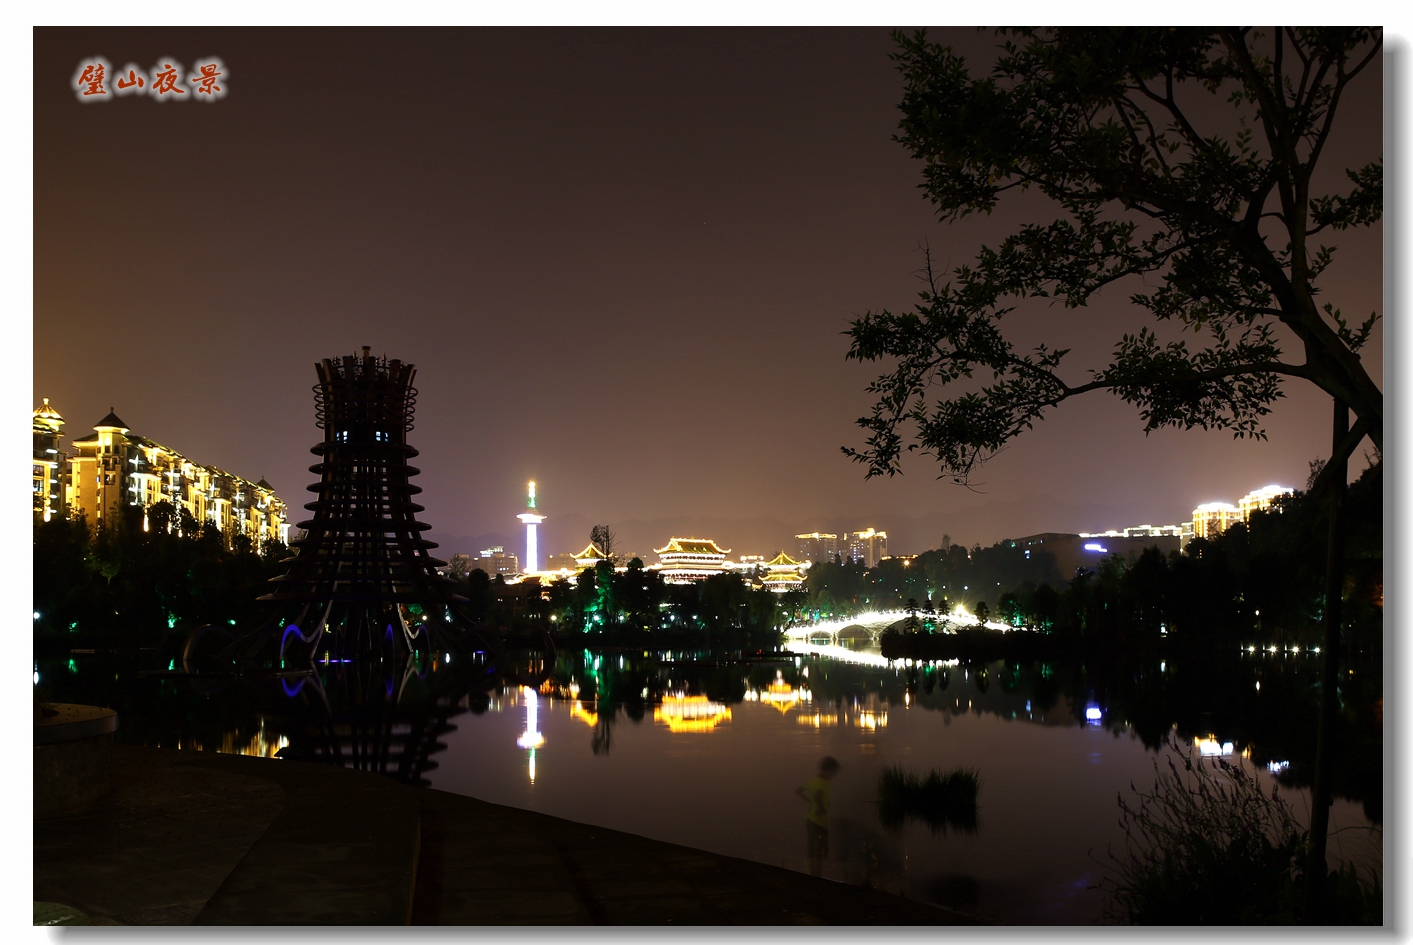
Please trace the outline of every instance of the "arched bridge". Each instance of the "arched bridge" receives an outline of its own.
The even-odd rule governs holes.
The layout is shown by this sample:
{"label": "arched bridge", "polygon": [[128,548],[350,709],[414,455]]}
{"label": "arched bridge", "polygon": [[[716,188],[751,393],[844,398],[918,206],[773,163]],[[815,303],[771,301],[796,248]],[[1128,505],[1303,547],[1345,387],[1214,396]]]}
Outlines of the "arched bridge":
{"label": "arched bridge", "polygon": [[[908,619],[910,615],[907,610],[871,611],[871,612],[788,627],[785,631],[788,641],[821,645],[837,645],[841,639],[866,634],[871,645],[877,645],[886,630]],[[917,613],[918,620],[929,618],[937,621],[942,632],[954,632],[959,627],[973,627],[983,625],[978,618],[963,611],[942,615]],[[986,621],[984,627],[1004,632],[1015,629],[1009,625],[995,621]]]}

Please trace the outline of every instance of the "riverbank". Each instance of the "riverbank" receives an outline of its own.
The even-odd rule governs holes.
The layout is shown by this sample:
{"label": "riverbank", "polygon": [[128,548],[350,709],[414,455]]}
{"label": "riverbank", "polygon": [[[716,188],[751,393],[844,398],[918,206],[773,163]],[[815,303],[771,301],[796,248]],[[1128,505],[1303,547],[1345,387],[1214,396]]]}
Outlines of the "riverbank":
{"label": "riverbank", "polygon": [[65,904],[85,914],[94,925],[406,924],[459,925],[621,924],[625,925],[976,924],[965,915],[864,888],[848,886],[769,866],[428,789],[410,788],[378,775],[325,765],[211,753],[115,746],[113,791],[84,812],[34,822],[35,901]]}

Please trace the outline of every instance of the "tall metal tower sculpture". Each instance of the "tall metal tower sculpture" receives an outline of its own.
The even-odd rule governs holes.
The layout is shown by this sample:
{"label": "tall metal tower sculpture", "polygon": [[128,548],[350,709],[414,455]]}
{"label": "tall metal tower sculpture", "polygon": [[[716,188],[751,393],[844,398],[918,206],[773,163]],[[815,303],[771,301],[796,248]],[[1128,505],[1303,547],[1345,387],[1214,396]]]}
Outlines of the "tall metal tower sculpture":
{"label": "tall metal tower sculpture", "polygon": [[296,553],[286,574],[273,580],[276,590],[260,599],[271,604],[268,618],[226,650],[234,658],[277,657],[302,653],[327,660],[396,656],[411,652],[461,651],[467,642],[485,649],[496,642],[464,613],[453,583],[435,570],[446,563],[428,553],[438,545],[421,536],[430,527],[415,518],[425,508],[411,499],[423,490],[409,482],[420,471],[407,462],[419,452],[408,444],[416,396],[413,364],[373,356],[365,346],[361,354],[320,361],[316,366],[319,383],[314,387],[317,419],[324,439],[310,450],[322,460],[309,468],[320,480],[307,488],[318,497],[306,506],[314,517],[297,525],[305,534],[290,543]]}

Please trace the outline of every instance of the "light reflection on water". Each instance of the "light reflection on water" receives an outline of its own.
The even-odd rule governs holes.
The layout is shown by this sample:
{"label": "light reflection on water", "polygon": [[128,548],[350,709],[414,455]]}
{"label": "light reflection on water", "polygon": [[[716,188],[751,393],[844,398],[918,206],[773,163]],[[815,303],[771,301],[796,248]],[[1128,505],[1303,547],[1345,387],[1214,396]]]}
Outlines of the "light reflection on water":
{"label": "light reflection on water", "polygon": [[[792,685],[777,671],[775,681],[747,689],[734,707],[698,694],[672,690],[637,720],[549,686],[550,695],[508,689],[483,715],[460,714],[430,777],[432,787],[688,846],[806,871],[805,807],[794,794],[826,754],[840,759],[843,768],[833,781],[830,852],[824,875],[958,908],[1002,923],[1088,923],[1098,920],[1103,902],[1097,886],[1106,850],[1123,850],[1116,798],[1132,784],[1151,785],[1154,756],[1125,725],[1113,730],[1079,722],[1085,713],[1060,700],[1045,711],[1003,705],[1004,693],[955,686],[949,709],[925,708],[912,698],[891,701],[875,691],[824,701],[802,684]],[[982,778],[976,835],[934,835],[910,821],[897,835],[881,827],[873,795],[883,767],[898,764],[915,771],[977,768]],[[1339,826],[1367,824],[1357,805],[1337,800],[1332,820]],[[530,751],[519,742],[533,728],[541,738]],[[1304,792],[1287,791],[1303,819]],[[831,667],[822,661],[812,664],[826,675]],[[1257,772],[1269,786],[1270,772]]]}

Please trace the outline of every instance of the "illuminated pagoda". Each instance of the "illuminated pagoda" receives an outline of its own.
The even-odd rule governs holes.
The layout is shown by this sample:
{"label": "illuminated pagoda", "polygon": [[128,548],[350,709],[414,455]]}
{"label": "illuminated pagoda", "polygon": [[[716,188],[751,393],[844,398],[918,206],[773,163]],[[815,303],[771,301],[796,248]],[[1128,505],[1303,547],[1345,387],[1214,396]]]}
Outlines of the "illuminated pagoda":
{"label": "illuminated pagoda", "polygon": [[728,569],[726,559],[731,549],[720,549],[712,539],[684,538],[673,537],[665,547],[653,550],[660,560],[659,571],[666,584],[688,584],[704,580],[712,575],[722,573]]}
{"label": "illuminated pagoda", "polygon": [[778,593],[799,590],[804,586],[804,564],[790,557],[782,550],[779,554],[764,565],[765,573],[760,580],[763,586],[773,592]]}
{"label": "illuminated pagoda", "polygon": [[321,461],[309,468],[320,480],[307,488],[318,496],[305,506],[314,516],[298,525],[305,532],[289,543],[295,552],[286,574],[273,580],[274,590],[260,599],[270,605],[265,620],[223,652],[230,659],[279,658],[298,653],[329,661],[371,656],[392,657],[407,653],[461,652],[459,641],[487,638],[462,609],[465,600],[454,592],[455,584],[436,570],[446,563],[429,554],[437,544],[421,536],[430,526],[416,520],[423,507],[412,500],[422,490],[409,481],[420,471],[407,462],[419,452],[407,443],[416,397],[414,365],[374,356],[366,346],[361,354],[323,360],[315,365],[319,383],[315,386],[316,418],[325,435],[311,450]]}
{"label": "illuminated pagoda", "polygon": [[65,511],[63,503],[64,492],[60,482],[60,472],[64,457],[60,450],[61,430],[66,420],[51,406],[46,396],[41,407],[34,409],[32,418],[33,440],[33,513],[36,520],[47,522],[56,517],[63,517]]}
{"label": "illuminated pagoda", "polygon": [[607,555],[594,543],[590,542],[582,551],[571,556],[573,560],[576,571],[595,568],[601,562],[613,563],[611,558]]}

